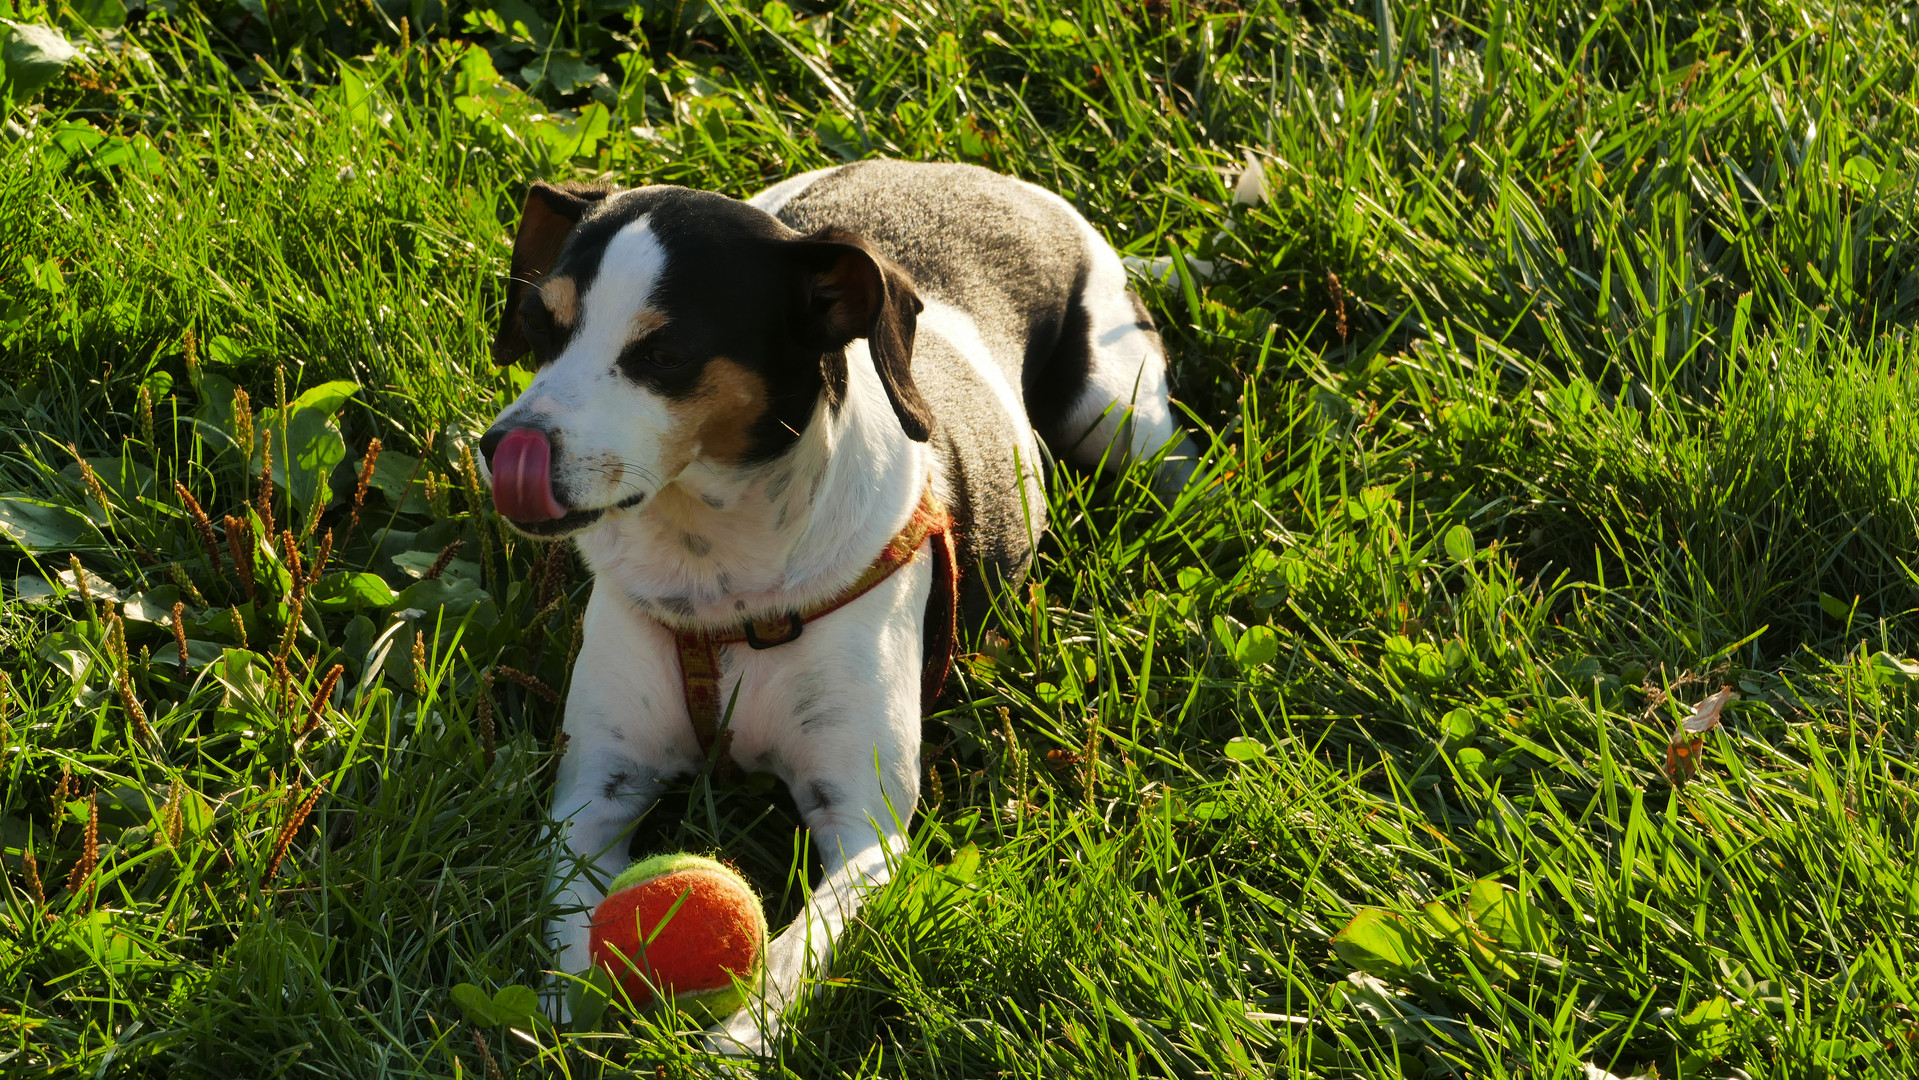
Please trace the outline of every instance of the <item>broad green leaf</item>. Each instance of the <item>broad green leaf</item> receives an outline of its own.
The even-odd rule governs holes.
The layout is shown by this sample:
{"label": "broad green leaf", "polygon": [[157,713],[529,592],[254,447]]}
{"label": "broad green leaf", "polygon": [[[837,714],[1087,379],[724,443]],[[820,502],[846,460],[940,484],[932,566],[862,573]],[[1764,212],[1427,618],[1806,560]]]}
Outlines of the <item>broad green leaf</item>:
{"label": "broad green leaf", "polygon": [[1249,627],[1240,635],[1234,649],[1235,660],[1243,670],[1270,665],[1277,656],[1279,645],[1277,634],[1271,626],[1261,624]]}
{"label": "broad green leaf", "polygon": [[256,473],[261,465],[264,431],[271,430],[274,438],[273,473],[275,482],[287,488],[295,503],[302,510],[331,497],[327,481],[335,466],[346,458],[346,445],[333,415],[361,389],[355,382],[333,381],[309,389],[289,405],[284,416],[276,409],[262,410],[258,415],[255,446],[250,466]]}
{"label": "broad green leaf", "polygon": [[451,989],[450,996],[455,1005],[459,1007],[469,1023],[477,1026],[490,1027],[499,1025],[504,1021],[495,1010],[492,997],[472,983],[459,983]]}
{"label": "broad green leaf", "polygon": [[122,613],[126,619],[169,627],[172,623],[172,605],[180,599],[178,587],[171,585],[163,585],[147,591],[130,596],[123,602]]}
{"label": "broad green leaf", "polygon": [[1494,951],[1489,948],[1484,937],[1462,919],[1460,915],[1436,900],[1424,906],[1424,911],[1429,929],[1435,937],[1463,950],[1470,958],[1484,968],[1491,968],[1506,976],[1518,974],[1515,970],[1503,962]]}
{"label": "broad green leaf", "polygon": [[1208,822],[1224,819],[1231,815],[1231,809],[1226,803],[1216,800],[1206,800],[1192,806],[1185,811],[1185,817],[1190,820]]}
{"label": "broad green leaf", "polygon": [[457,621],[458,617],[471,612],[482,626],[491,626],[497,617],[491,610],[491,596],[471,580],[459,578],[442,577],[418,581],[401,591],[391,605],[398,610],[419,610],[422,628],[430,629],[437,621],[433,613],[442,609],[450,620]]}
{"label": "broad green leaf", "polygon": [[596,964],[591,970],[582,980],[568,984],[567,995],[571,1016],[571,1028],[575,1031],[597,1031],[614,993],[611,974]]}
{"label": "broad green leaf", "polygon": [[1426,942],[1397,915],[1379,908],[1365,908],[1332,939],[1333,947],[1342,960],[1354,968],[1383,979],[1403,981],[1425,965],[1427,950]]}
{"label": "broad green leaf", "polygon": [[371,619],[362,613],[349,620],[341,639],[342,656],[356,676],[366,662],[370,650],[378,634],[378,629]]}
{"label": "broad green leaf", "polygon": [[549,114],[549,119],[532,124],[532,129],[547,146],[553,159],[561,161],[576,157],[592,157],[610,130],[610,112],[602,105],[595,102],[582,107],[577,114],[570,115],[562,113]]}
{"label": "broad green leaf", "polygon": [[[409,576],[421,580],[438,560],[439,552],[412,550],[392,556],[392,562]],[[455,558],[450,560],[442,570],[442,576],[457,577],[477,582],[480,577],[480,569],[477,563],[469,560]]]}
{"label": "broad green leaf", "polygon": [[1700,1003],[1675,1022],[1675,1026],[1685,1035],[1692,1036],[1707,1028],[1725,1023],[1731,1018],[1732,1012],[1730,1003],[1725,997],[1714,997]]}
{"label": "broad green leaf", "polygon": [[1267,750],[1263,743],[1248,737],[1241,736],[1230,739],[1225,745],[1223,752],[1229,759],[1240,762],[1249,762],[1265,757]]}
{"label": "broad green leaf", "polygon": [[69,13],[87,26],[94,29],[111,29],[124,26],[128,17],[128,11],[122,0],[68,0],[67,7]]}
{"label": "broad green leaf", "polygon": [[335,380],[314,386],[303,392],[290,404],[293,410],[316,409],[328,416],[335,414],[353,397],[361,390],[359,384],[344,380]]}
{"label": "broad green leaf", "polygon": [[430,509],[425,496],[424,482],[427,471],[420,459],[397,451],[383,450],[376,460],[373,473],[369,480],[369,486],[380,491],[394,508],[402,512],[421,514],[428,513]]}
{"label": "broad green leaf", "polygon": [[106,132],[82,121],[66,121],[54,129],[54,144],[45,155],[51,169],[64,169],[69,165],[78,165],[92,159],[93,152],[106,144]]}
{"label": "broad green leaf", "polygon": [[1434,901],[1427,904],[1423,908],[1429,927],[1435,936],[1462,946],[1469,944],[1472,938],[1472,932],[1465,922],[1442,902]]}
{"label": "broad green leaf", "polygon": [[574,93],[588,86],[602,77],[602,71],[572,50],[555,49],[544,54],[522,70],[521,74],[529,89],[536,92],[544,85],[563,95]]}
{"label": "broad green leaf", "polygon": [[4,67],[6,95],[17,103],[23,103],[57,78],[78,54],[78,50],[57,30],[46,25],[16,24],[3,30],[4,44],[0,46],[0,67]]}
{"label": "broad green leaf", "polygon": [[30,604],[46,604],[55,603],[65,595],[65,589],[56,589],[55,585],[36,574],[20,574],[15,580],[12,592],[8,599],[14,602]]}
{"label": "broad green leaf", "polygon": [[18,496],[0,497],[0,532],[24,550],[35,553],[66,549],[78,546],[93,546],[101,541],[93,522],[69,507]]}
{"label": "broad green leaf", "polygon": [[[153,476],[152,470],[133,465],[111,458],[87,458],[86,465],[93,470],[95,479],[105,491],[108,504],[115,508],[125,508],[126,504],[139,498],[142,493],[140,475],[143,471],[149,483]],[[78,460],[65,465],[59,474],[72,488],[75,508],[92,516],[97,523],[105,524],[108,519],[93,513],[91,501],[94,497],[93,486],[86,481],[85,472]]]}
{"label": "broad green leaf", "polygon": [[[165,799],[150,799],[152,834],[157,838],[165,836],[168,828],[168,818],[177,814],[182,838],[203,836],[214,823],[214,810],[202,795],[190,786],[183,785],[167,794]],[[170,804],[167,800],[175,798],[177,793],[178,802]]]}
{"label": "broad green leaf", "polygon": [[1733,1009],[1729,1000],[1721,995],[1701,1002],[1673,1023],[1683,1047],[1690,1055],[1701,1064],[1729,1050],[1738,1035],[1732,1025]]}
{"label": "broad green leaf", "polygon": [[1551,928],[1543,916],[1524,895],[1492,879],[1481,879],[1474,884],[1468,896],[1467,911],[1475,926],[1502,949],[1514,952],[1545,953],[1552,937]]}
{"label": "broad green leaf", "polygon": [[[103,598],[119,601],[125,598],[125,593],[91,570],[82,567],[81,571],[88,594],[97,601]],[[78,590],[82,582],[72,568],[59,570],[55,575],[57,580],[67,591],[69,595]]]}
{"label": "broad green leaf", "polygon": [[202,370],[195,390],[198,400],[193,414],[213,427],[231,436],[235,387],[231,380],[219,374]]}
{"label": "broad green leaf", "polygon": [[42,639],[34,648],[35,655],[66,674],[77,684],[82,683],[93,663],[94,655],[91,643],[79,633],[68,631],[52,634]]}
{"label": "broad green leaf", "polygon": [[130,137],[113,135],[91,156],[91,164],[100,169],[129,168],[144,174],[151,174],[164,164],[165,158],[145,134],[136,134]]}
{"label": "broad green leaf", "polygon": [[970,882],[976,876],[982,860],[981,854],[976,844],[968,843],[958,850],[948,864],[941,868],[941,872],[956,882],[961,883]]}
{"label": "broad green leaf", "polygon": [[1475,539],[1470,528],[1462,524],[1456,524],[1445,532],[1443,542],[1445,551],[1455,562],[1464,563],[1471,561],[1476,553]]}
{"label": "broad green leaf", "polygon": [[276,454],[276,472],[282,472],[295,503],[303,510],[327,500],[331,494],[327,479],[333,468],[346,458],[346,444],[332,416],[318,409],[296,409],[286,427],[284,438],[292,452],[291,466]]}
{"label": "broad green leaf", "polygon": [[1919,662],[1898,657],[1881,650],[1872,654],[1870,661],[1874,674],[1880,682],[1891,685],[1907,685],[1919,680]]}
{"label": "broad green leaf", "polygon": [[128,920],[116,911],[102,909],[93,912],[69,927],[69,942],[74,950],[84,955],[103,972],[123,976],[147,960],[151,954],[145,943],[133,935]]}
{"label": "broad green leaf", "polygon": [[344,106],[344,115],[353,125],[390,127],[395,118],[366,72],[343,64],[338,70],[339,82],[336,94]]}
{"label": "broad green leaf", "polygon": [[1456,764],[1460,770],[1485,778],[1490,774],[1491,762],[1484,752],[1472,747],[1465,747],[1458,750],[1453,756]]}
{"label": "broad green leaf", "polygon": [[[212,642],[189,638],[187,642],[188,654],[188,667],[190,671],[201,669],[220,661],[224,658],[225,647]],[[155,656],[155,662],[176,665],[178,656],[177,648],[169,646]]]}
{"label": "broad green leaf", "polygon": [[225,367],[241,366],[248,361],[262,358],[261,345],[246,342],[224,335],[215,335],[205,341],[205,349],[208,359]]}
{"label": "broad green leaf", "polygon": [[1442,726],[1446,737],[1451,740],[1462,741],[1472,738],[1478,731],[1478,720],[1471,710],[1461,707],[1449,711],[1442,719]]}
{"label": "broad green leaf", "polygon": [[535,1027],[541,1018],[538,996],[534,990],[524,985],[514,984],[504,987],[494,994],[492,1005],[495,1014],[500,1016],[505,1024],[517,1027]]}
{"label": "broad green leaf", "polygon": [[477,43],[468,45],[461,55],[457,65],[454,87],[457,94],[472,95],[500,84],[502,80],[488,50]]}
{"label": "broad green leaf", "polygon": [[535,7],[524,0],[493,0],[488,6],[499,21],[504,33],[537,49],[543,49],[547,47],[551,34],[551,28]]}
{"label": "broad green leaf", "polygon": [[1854,156],[1846,161],[1842,169],[1842,176],[1848,184],[1860,189],[1869,191],[1877,185],[1883,172],[1871,159],[1864,156]]}
{"label": "broad green leaf", "polygon": [[310,588],[309,599],[321,608],[329,610],[359,610],[367,608],[385,609],[395,601],[396,593],[379,575],[367,572],[336,571],[324,575]]}
{"label": "broad green leaf", "polygon": [[771,0],[760,8],[761,19],[765,22],[768,30],[778,35],[789,35],[801,29],[800,25],[790,6],[780,0]]}
{"label": "broad green leaf", "polygon": [[1827,593],[1821,592],[1818,596],[1818,602],[1822,610],[1829,616],[1837,620],[1845,621],[1852,612],[1852,605],[1846,601]]}
{"label": "broad green leaf", "polygon": [[843,161],[856,161],[865,155],[865,142],[858,126],[850,119],[835,112],[821,112],[815,123],[814,132],[821,145],[833,155]]}
{"label": "broad green leaf", "polygon": [[213,667],[215,676],[228,692],[220,710],[230,719],[244,721],[271,714],[275,711],[273,676],[268,669],[264,658],[252,651],[229,647],[224,652],[223,661]]}
{"label": "broad green leaf", "polygon": [[[250,642],[265,640],[265,633],[252,602],[229,607],[216,607],[197,614],[189,614],[187,621],[189,634],[206,636],[219,640],[236,643],[244,638]],[[239,617],[236,623],[235,615],[236,609]]]}

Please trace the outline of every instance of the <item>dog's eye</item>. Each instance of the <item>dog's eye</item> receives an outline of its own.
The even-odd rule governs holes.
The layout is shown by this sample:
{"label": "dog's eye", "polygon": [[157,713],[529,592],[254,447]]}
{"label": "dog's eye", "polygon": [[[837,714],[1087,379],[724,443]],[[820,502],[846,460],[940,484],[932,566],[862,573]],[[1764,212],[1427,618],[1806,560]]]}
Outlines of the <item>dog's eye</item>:
{"label": "dog's eye", "polygon": [[550,337],[553,327],[550,313],[543,303],[532,302],[521,305],[521,320],[524,332],[530,340],[537,341]]}
{"label": "dog's eye", "polygon": [[684,355],[674,351],[658,347],[653,347],[646,350],[644,358],[646,364],[657,369],[666,370],[674,369],[684,366],[686,359]]}

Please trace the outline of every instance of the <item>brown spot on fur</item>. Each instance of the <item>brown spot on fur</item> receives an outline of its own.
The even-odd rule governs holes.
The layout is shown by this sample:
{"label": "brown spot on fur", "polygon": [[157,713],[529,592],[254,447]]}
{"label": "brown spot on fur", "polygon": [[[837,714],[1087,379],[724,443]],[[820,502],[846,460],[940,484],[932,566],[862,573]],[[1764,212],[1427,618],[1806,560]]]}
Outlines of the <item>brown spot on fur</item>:
{"label": "brown spot on fur", "polygon": [[626,340],[630,343],[661,329],[668,321],[666,314],[651,308],[645,308],[634,315]]}
{"label": "brown spot on fur", "polygon": [[737,464],[751,447],[751,431],[765,414],[767,407],[767,388],[763,378],[741,365],[726,358],[716,358],[707,364],[694,394],[672,407],[676,418],[668,440],[669,452],[683,455],[688,462],[697,456],[726,465]]}
{"label": "brown spot on fur", "polygon": [[578,296],[576,281],[570,275],[545,278],[538,286],[543,300],[556,324],[570,328],[574,326],[578,317]]}

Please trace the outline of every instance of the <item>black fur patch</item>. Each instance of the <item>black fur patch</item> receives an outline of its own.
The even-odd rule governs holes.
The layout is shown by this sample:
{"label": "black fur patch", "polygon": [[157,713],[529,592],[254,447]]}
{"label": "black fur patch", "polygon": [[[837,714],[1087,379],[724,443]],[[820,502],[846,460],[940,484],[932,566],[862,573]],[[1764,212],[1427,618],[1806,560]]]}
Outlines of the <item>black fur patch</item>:
{"label": "black fur patch", "polygon": [[603,783],[602,792],[602,797],[608,799],[618,798],[622,793],[623,788],[632,777],[629,773],[622,771],[615,771],[609,775]]}
{"label": "black fur patch", "polygon": [[1082,433],[1062,431],[1065,417],[1085,387],[1090,376],[1093,358],[1089,316],[1082,295],[1086,275],[1082,269],[1061,320],[1051,327],[1051,335],[1036,334],[1028,340],[1026,362],[1023,371],[1028,412],[1035,429],[1057,451],[1064,451],[1064,444]]}
{"label": "black fur patch", "polygon": [[635,601],[642,607],[659,609],[681,617],[691,618],[695,613],[695,607],[690,598],[683,596],[666,596],[664,597],[634,597]]}
{"label": "black fur patch", "polygon": [[774,471],[767,480],[766,493],[769,500],[777,501],[783,497],[789,488],[793,478],[791,467],[781,467]]}
{"label": "black fur patch", "polygon": [[[799,237],[762,211],[717,194],[658,185],[624,192],[608,198],[579,222],[552,273],[574,278],[584,310],[603,297],[588,294],[627,284],[603,279],[604,254],[616,234],[642,219],[665,252],[664,267],[655,281],[630,283],[632,288],[648,288],[647,304],[664,317],[664,325],[625,347],[616,360],[622,375],[664,397],[684,398],[697,392],[708,363],[721,358],[741,366],[762,380],[766,394],[764,412],[749,427],[745,462],[771,460],[791,446],[806,427],[823,392],[827,392],[835,356],[843,373],[846,333],[831,324],[809,284],[817,276],[822,244]],[[535,350],[544,362],[556,357],[566,342],[548,319]],[[889,289],[885,297],[911,303],[911,288]],[[522,309],[536,322],[545,314],[543,306]],[[864,324],[852,337],[867,334]]]}
{"label": "black fur patch", "polygon": [[804,816],[828,810],[843,798],[843,793],[837,786],[823,780],[813,780],[806,788],[803,794],[794,801]]}

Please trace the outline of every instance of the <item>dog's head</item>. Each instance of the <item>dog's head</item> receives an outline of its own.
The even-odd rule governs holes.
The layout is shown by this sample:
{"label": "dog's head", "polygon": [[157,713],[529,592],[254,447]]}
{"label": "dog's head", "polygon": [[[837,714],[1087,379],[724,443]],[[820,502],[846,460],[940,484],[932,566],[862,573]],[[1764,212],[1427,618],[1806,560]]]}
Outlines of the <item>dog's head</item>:
{"label": "dog's head", "polygon": [[800,438],[823,399],[835,409],[847,396],[847,345],[862,337],[904,433],[918,442],[928,439],[930,416],[912,381],[910,362],[919,301],[906,274],[850,233],[831,229],[803,237],[760,210],[723,196],[668,186],[626,190],[535,183],[527,196],[514,246],[506,306],[492,350],[497,363],[511,363],[530,352],[538,370],[529,388],[501,414],[481,440],[498,510],[524,532],[550,537],[578,532],[612,510],[641,505],[697,461],[721,469],[742,469],[777,458]]}

